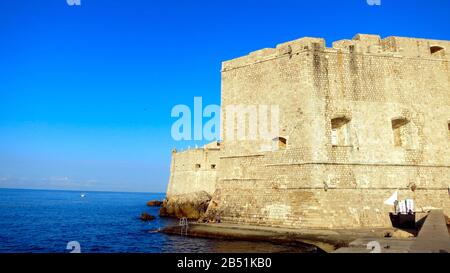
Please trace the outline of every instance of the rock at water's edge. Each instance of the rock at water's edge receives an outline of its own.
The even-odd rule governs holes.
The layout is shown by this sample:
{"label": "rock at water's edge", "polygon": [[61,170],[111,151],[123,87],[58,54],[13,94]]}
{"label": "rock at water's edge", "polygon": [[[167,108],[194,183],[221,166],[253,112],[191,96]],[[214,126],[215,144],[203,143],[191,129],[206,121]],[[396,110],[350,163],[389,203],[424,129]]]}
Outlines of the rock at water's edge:
{"label": "rock at water's edge", "polygon": [[152,207],[160,207],[163,203],[163,201],[153,200],[148,202],[147,201],[147,206]]}
{"label": "rock at water's edge", "polygon": [[160,210],[160,216],[182,218],[186,218],[192,220],[197,220],[201,218],[207,210],[211,197],[208,193],[204,191],[190,193],[188,194],[174,195],[164,201]]}
{"label": "rock at water's edge", "polygon": [[151,221],[155,219],[155,217],[151,215],[146,212],[145,212],[141,214],[140,219],[143,221]]}

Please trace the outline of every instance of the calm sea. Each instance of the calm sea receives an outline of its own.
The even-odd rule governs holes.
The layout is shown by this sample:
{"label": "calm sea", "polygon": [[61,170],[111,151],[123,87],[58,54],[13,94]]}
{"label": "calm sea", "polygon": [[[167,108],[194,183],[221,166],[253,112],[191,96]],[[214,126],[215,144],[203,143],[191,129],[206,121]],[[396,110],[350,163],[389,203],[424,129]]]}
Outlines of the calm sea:
{"label": "calm sea", "polygon": [[150,200],[160,200],[164,199],[164,194],[134,193],[87,192],[85,197],[81,199],[80,192],[64,191],[0,189],[0,252],[29,253],[58,253],[71,252],[67,248],[68,242],[75,241],[79,243],[81,252],[90,253],[165,253],[169,252],[184,253],[219,252],[302,252],[302,250],[294,247],[265,243],[240,241],[216,240],[184,237],[151,232],[167,225],[177,224],[176,220],[157,217],[154,221],[144,223],[137,218],[143,211],[158,216],[158,208],[147,207],[146,202]]}

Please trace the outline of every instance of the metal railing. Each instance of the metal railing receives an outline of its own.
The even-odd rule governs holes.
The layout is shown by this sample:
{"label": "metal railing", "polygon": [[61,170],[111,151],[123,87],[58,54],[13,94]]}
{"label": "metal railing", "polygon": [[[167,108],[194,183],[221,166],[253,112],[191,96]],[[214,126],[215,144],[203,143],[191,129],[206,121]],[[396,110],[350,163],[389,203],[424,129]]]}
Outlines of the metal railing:
{"label": "metal railing", "polygon": [[184,217],[179,219],[180,233],[181,236],[185,235],[187,236],[188,231],[189,223],[187,218]]}

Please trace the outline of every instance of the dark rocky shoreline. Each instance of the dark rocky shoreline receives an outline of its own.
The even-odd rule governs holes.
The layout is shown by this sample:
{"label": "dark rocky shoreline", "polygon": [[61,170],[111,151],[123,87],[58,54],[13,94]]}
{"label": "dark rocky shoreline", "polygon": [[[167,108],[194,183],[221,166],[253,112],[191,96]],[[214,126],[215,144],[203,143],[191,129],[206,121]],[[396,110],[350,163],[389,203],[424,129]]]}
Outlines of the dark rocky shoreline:
{"label": "dark rocky shoreline", "polygon": [[204,216],[208,207],[211,197],[207,192],[201,191],[197,192],[188,194],[174,195],[169,198],[166,198],[162,204],[159,215],[162,217],[167,217],[186,218],[190,220],[198,220]]}

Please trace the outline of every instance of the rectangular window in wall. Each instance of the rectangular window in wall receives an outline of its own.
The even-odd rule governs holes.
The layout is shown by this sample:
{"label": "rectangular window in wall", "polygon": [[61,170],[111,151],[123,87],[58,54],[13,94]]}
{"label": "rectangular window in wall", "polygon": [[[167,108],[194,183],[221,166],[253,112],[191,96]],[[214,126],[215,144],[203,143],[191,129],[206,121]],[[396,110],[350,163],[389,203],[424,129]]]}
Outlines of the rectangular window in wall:
{"label": "rectangular window in wall", "polygon": [[345,117],[339,117],[331,120],[331,142],[332,146],[346,146],[350,145],[350,141],[349,128],[350,119]]}
{"label": "rectangular window in wall", "polygon": [[392,124],[393,136],[394,146],[397,147],[405,147],[410,141],[410,136],[408,128],[409,123],[411,122],[409,120],[405,118],[399,117],[400,118],[396,118],[392,119]]}
{"label": "rectangular window in wall", "polygon": [[448,131],[447,130],[448,133],[449,138],[450,136],[450,119],[447,123]]}
{"label": "rectangular window in wall", "polygon": [[278,137],[273,139],[272,148],[273,151],[281,150],[285,150],[287,147],[287,139],[282,137]]}

